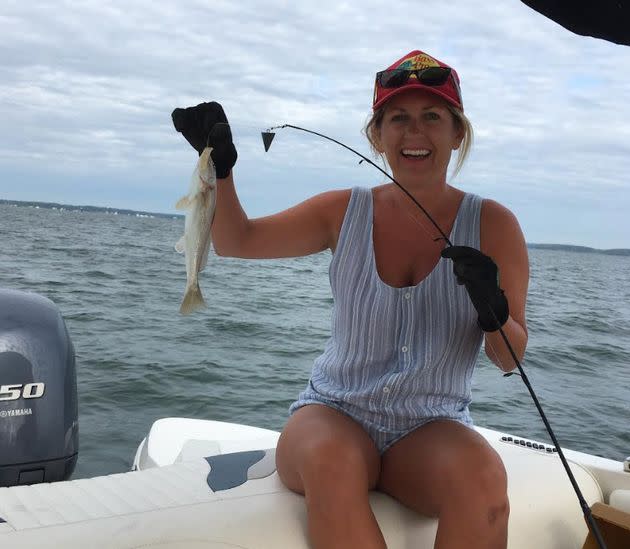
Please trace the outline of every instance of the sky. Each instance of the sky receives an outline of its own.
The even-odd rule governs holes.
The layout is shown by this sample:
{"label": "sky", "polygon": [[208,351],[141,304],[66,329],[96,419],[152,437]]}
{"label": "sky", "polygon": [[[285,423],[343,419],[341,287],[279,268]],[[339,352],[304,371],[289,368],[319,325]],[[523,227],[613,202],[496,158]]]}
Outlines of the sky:
{"label": "sky", "polygon": [[369,156],[370,150],[362,130],[370,114],[375,73],[413,49],[421,49],[456,68],[460,76],[465,109],[475,131],[475,143],[465,167],[451,183],[465,191],[499,201],[516,214],[528,242],[573,244],[603,248],[630,247],[630,48],[574,34],[515,0],[420,0],[385,3],[381,0],[331,1],[226,0],[34,2],[3,1],[0,12],[0,198],[115,207],[174,214],[174,204],[187,190],[198,155],[172,126],[171,110],[213,100],[222,103],[231,124],[238,155],[234,176],[241,201],[250,218],[277,212],[322,191],[359,186],[373,186],[386,182],[382,174],[346,150],[320,138],[291,129],[279,130],[269,152],[264,153],[260,131],[286,122],[329,135]]}

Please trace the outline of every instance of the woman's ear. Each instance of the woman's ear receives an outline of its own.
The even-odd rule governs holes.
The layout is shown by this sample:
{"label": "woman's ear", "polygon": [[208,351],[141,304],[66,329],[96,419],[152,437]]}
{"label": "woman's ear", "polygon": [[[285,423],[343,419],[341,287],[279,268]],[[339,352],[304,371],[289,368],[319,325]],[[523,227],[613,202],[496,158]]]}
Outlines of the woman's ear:
{"label": "woman's ear", "polygon": [[465,134],[465,129],[463,124],[459,122],[456,122],[455,125],[456,132],[453,141],[452,150],[458,150],[464,138]]}
{"label": "woman's ear", "polygon": [[383,154],[384,153],[384,149],[381,143],[381,134],[380,129],[376,129],[373,134],[373,142],[374,148],[379,154]]}

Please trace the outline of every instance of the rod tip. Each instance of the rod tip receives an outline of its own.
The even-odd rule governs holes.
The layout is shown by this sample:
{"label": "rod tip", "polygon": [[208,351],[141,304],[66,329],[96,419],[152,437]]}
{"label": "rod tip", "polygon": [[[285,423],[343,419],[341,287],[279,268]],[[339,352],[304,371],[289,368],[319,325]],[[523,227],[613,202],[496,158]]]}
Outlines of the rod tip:
{"label": "rod tip", "polygon": [[275,132],[266,131],[265,132],[261,132],[263,142],[265,150],[267,153],[275,136]]}

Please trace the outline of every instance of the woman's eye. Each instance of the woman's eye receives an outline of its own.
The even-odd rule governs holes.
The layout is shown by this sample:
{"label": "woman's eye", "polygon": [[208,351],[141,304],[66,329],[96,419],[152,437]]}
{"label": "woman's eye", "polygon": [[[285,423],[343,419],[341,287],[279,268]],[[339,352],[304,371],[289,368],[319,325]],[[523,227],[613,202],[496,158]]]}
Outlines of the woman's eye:
{"label": "woman's eye", "polygon": [[395,122],[406,121],[408,117],[404,114],[396,114],[398,115],[394,115],[391,120]]}
{"label": "woman's eye", "polygon": [[427,120],[431,120],[431,121],[435,120],[439,120],[440,117],[438,113],[434,112],[428,112],[424,114],[424,118]]}

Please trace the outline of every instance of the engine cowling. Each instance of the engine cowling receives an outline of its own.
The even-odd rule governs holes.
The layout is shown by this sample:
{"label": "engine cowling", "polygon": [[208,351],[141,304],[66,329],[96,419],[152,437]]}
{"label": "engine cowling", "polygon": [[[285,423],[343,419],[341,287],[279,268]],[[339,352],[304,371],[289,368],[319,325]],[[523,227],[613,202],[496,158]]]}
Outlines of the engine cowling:
{"label": "engine cowling", "polygon": [[0,289],[0,487],[67,480],[73,472],[78,456],[78,411],[75,352],[64,320],[57,306],[50,300],[38,294],[16,290]]}

